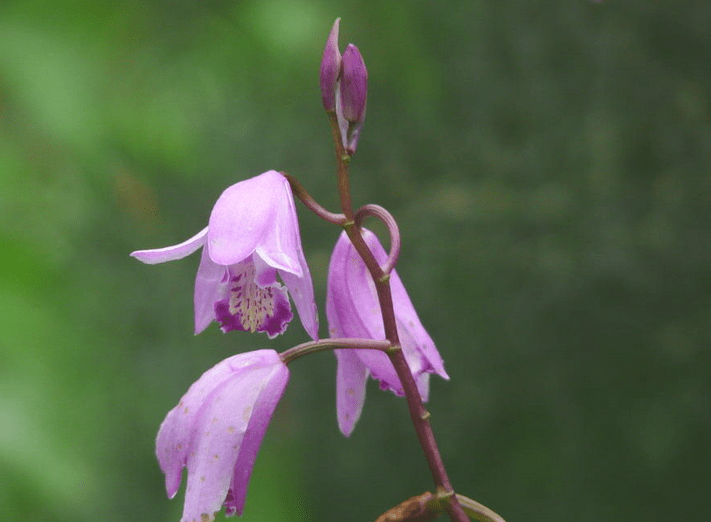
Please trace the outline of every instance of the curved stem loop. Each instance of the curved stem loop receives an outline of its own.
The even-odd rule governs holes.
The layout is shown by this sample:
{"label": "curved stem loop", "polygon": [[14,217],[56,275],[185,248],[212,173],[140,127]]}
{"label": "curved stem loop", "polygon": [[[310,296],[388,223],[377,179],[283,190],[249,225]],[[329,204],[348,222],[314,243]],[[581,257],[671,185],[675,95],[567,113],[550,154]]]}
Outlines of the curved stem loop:
{"label": "curved stem loop", "polygon": [[367,217],[374,217],[382,222],[387,227],[390,239],[390,251],[387,259],[384,265],[380,265],[384,275],[389,275],[397,263],[400,253],[401,243],[401,239],[397,223],[393,216],[386,209],[379,205],[373,204],[368,204],[359,208],[355,214],[355,221],[358,226],[361,226],[363,220]]}

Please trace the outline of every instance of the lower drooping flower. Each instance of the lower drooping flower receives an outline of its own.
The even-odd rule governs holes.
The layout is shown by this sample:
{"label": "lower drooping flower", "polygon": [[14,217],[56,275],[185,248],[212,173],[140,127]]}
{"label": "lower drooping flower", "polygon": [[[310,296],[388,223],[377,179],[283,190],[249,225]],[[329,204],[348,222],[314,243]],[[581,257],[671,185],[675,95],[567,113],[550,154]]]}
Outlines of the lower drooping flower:
{"label": "lower drooping flower", "polygon": [[180,485],[183,466],[188,468],[184,508],[181,522],[208,522],[214,520],[214,514],[224,506],[226,515],[242,514],[248,484],[255,459],[270,420],[288,382],[289,372],[276,351],[266,349],[239,354],[224,360],[206,372],[192,385],[176,407],[168,413],[160,428],[156,443],[156,453],[161,469],[165,473],[166,489],[169,499],[174,497]]}
{"label": "lower drooping flower", "polygon": [[[344,231],[334,248],[329,267],[326,310],[331,337],[348,337],[384,340],[385,336],[377,293],[371,275]],[[371,375],[380,382],[381,389],[393,391],[397,395],[404,395],[402,385],[390,361],[385,353],[373,350],[342,350],[335,350],[338,364],[337,375],[337,411],[339,427],[344,435],[350,435],[361,413],[365,397],[366,378]],[[397,273],[394,269],[390,278],[394,309],[402,350],[423,399],[427,401],[429,390],[429,374],[434,373],[445,379],[449,379],[434,343],[420,322],[409,297]],[[384,263],[387,257],[375,234],[363,228],[361,234],[379,263]]]}
{"label": "lower drooping flower", "polygon": [[[183,243],[165,248],[132,252],[132,256],[147,264],[155,264],[183,258],[202,248],[202,254],[195,282],[194,300],[195,316],[195,334],[200,333],[214,320],[219,322],[223,331],[238,330],[253,332],[265,332],[271,339],[283,333],[293,317],[287,291],[291,293],[304,328],[315,341],[318,337],[318,319],[311,276],[302,250],[297,216],[290,186],[285,177],[276,171],[268,171],[256,177],[242,181],[226,189],[216,203],[211,213],[208,227]],[[277,281],[277,271],[286,288]]]}

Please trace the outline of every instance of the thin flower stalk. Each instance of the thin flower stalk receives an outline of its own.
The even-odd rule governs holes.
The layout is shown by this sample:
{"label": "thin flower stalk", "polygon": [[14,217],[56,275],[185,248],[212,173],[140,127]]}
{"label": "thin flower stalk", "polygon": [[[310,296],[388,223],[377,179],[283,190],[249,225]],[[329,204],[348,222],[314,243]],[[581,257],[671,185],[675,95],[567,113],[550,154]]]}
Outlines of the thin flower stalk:
{"label": "thin flower stalk", "polygon": [[[386,339],[396,348],[400,345],[389,279],[366,244],[355,221],[351,200],[348,167],[350,156],[345,154],[336,117],[329,113],[336,151],[339,194],[343,212],[347,218],[353,217],[353,222],[344,224],[344,229],[367,267],[375,284],[383,320]],[[429,419],[430,413],[424,406],[413,376],[401,350],[394,349],[387,352],[390,359],[402,384],[411,418],[416,434],[424,453],[437,489],[448,492],[454,492],[441,456]],[[469,519],[456,498],[452,493],[447,511],[454,522],[467,522]]]}
{"label": "thin flower stalk", "polygon": [[340,226],[344,226],[348,220],[347,219],[344,214],[338,214],[330,212],[323,207],[311,196],[297,179],[286,172],[280,171],[280,173],[286,178],[290,185],[294,196],[300,199],[305,206],[320,218],[330,223]]}
{"label": "thin flower stalk", "polygon": [[330,351],[340,349],[361,349],[376,350],[386,352],[393,346],[387,341],[381,341],[370,339],[340,338],[329,338],[317,341],[307,342],[288,349],[280,354],[282,361],[287,365],[294,361],[295,359],[321,351]]}

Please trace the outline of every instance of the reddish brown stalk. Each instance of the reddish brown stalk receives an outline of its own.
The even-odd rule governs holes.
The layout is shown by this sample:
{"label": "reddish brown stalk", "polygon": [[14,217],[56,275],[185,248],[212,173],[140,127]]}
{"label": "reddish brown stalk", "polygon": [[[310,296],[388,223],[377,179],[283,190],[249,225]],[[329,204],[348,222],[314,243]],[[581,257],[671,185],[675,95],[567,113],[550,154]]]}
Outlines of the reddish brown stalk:
{"label": "reddish brown stalk", "polygon": [[283,362],[288,365],[294,360],[303,356],[322,351],[328,351],[338,349],[366,349],[377,350],[386,352],[392,347],[388,341],[381,341],[369,339],[339,338],[329,338],[316,341],[312,341],[301,344],[291,348],[281,353],[280,356]]}
{"label": "reddish brown stalk", "polygon": [[337,175],[339,193],[343,212],[349,221],[354,221],[351,199],[348,166],[351,157],[344,148],[338,123],[335,111],[329,111],[328,115],[331,126],[336,154],[336,159],[338,168]]}
{"label": "reddish brown stalk", "polygon": [[326,221],[343,227],[346,223],[347,219],[344,214],[338,214],[330,212],[315,201],[297,179],[286,172],[280,171],[280,173],[286,178],[290,185],[294,195],[301,200],[304,205],[318,216]]}
{"label": "reddish brown stalk", "polygon": [[451,519],[456,522],[468,522],[469,519],[459,503],[452,487],[437,445],[429,419],[430,414],[424,406],[413,376],[403,354],[400,344],[389,281],[389,277],[378,263],[361,235],[359,227],[355,223],[350,194],[348,166],[351,158],[344,150],[337,121],[334,113],[329,113],[336,151],[339,194],[343,213],[349,219],[343,226],[354,247],[364,262],[375,284],[383,320],[386,339],[397,349],[390,349],[387,353],[402,384],[411,417],[417,436],[426,458],[438,491],[450,496],[447,511]]}

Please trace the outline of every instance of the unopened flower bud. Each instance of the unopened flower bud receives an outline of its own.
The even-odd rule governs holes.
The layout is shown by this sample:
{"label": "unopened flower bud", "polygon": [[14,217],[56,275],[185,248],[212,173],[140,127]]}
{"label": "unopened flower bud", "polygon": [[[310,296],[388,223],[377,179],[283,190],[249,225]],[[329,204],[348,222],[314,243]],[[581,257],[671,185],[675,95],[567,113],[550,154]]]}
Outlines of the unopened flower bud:
{"label": "unopened flower bud", "polygon": [[340,99],[342,112],[342,116],[350,123],[360,123],[364,120],[366,108],[367,94],[367,71],[362,57],[357,47],[353,44],[349,44],[344,53],[342,59],[342,76],[340,84]]}
{"label": "unopened flower bud", "polygon": [[334,111],[336,106],[336,93],[337,81],[341,71],[341,55],[338,46],[338,39],[340,18],[337,18],[334,24],[327,40],[324,51],[320,69],[320,85],[322,96],[322,100],[324,107],[327,111]]}
{"label": "unopened flower bud", "polygon": [[367,71],[361,55],[357,47],[350,43],[342,56],[342,69],[336,104],[337,117],[345,150],[348,155],[353,155],[357,147],[366,112],[367,96]]}

